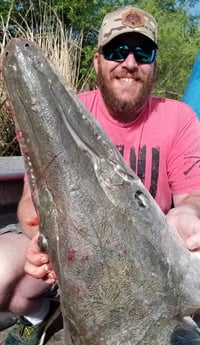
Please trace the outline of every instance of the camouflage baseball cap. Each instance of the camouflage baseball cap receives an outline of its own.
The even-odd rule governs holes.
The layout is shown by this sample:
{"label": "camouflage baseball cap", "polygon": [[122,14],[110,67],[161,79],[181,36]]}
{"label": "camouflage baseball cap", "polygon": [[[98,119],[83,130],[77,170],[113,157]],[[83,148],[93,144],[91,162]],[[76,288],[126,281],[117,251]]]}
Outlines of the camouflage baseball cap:
{"label": "camouflage baseball cap", "polygon": [[114,11],[107,14],[104,18],[99,32],[98,41],[98,47],[101,47],[105,45],[109,42],[114,38],[124,33],[136,32],[141,34],[149,38],[157,47],[157,23],[153,16],[143,10],[136,7],[128,6],[126,7],[120,8]]}

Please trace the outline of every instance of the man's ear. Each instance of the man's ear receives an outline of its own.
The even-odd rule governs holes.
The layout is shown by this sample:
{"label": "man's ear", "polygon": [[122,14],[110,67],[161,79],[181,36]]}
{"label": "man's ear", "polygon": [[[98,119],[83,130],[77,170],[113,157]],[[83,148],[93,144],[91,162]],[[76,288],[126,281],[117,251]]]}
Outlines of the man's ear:
{"label": "man's ear", "polygon": [[93,61],[93,62],[96,74],[98,74],[98,69],[99,61],[98,63],[99,59],[99,54],[97,51],[95,54],[94,52]]}

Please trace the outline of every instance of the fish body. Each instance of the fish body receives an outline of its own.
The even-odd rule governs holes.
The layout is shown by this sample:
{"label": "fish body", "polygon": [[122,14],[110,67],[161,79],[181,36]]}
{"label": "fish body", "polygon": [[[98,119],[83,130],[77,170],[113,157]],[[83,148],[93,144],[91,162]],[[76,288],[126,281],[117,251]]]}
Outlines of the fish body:
{"label": "fish body", "polygon": [[175,327],[181,324],[183,318],[199,310],[200,306],[200,259],[197,255],[188,251],[177,234],[167,223],[164,214],[138,178],[126,164],[120,154],[92,116],[79,101],[74,93],[51,66],[40,49],[32,42],[22,39],[12,39],[5,49],[2,65],[3,72],[13,109],[13,115],[32,191],[33,199],[40,218],[40,230],[47,240],[49,254],[59,281],[66,345],[169,345],[171,335]]}

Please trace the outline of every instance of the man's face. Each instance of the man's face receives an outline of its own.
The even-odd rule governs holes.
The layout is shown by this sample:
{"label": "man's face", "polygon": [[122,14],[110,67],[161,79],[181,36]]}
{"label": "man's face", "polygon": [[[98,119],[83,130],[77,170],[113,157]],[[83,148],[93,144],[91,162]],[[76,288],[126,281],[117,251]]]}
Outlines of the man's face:
{"label": "man's face", "polygon": [[[142,109],[144,104],[152,89],[155,77],[155,62],[149,64],[145,63],[137,62],[133,53],[131,52],[124,61],[119,62],[117,61],[111,61],[104,58],[103,54],[96,53],[94,57],[94,64],[97,76],[98,83],[105,103],[112,117],[122,122],[129,122],[135,119],[139,114]],[[152,46],[150,41],[142,35],[134,33],[135,34],[124,34],[119,36],[112,40],[109,44],[111,48],[126,44],[126,45],[148,47]]]}

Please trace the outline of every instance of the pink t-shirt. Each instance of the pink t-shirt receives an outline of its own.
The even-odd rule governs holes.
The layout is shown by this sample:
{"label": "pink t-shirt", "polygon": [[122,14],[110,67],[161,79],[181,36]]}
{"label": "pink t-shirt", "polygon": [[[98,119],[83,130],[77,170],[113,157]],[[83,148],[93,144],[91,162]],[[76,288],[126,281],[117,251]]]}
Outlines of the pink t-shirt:
{"label": "pink t-shirt", "polygon": [[117,121],[110,117],[107,112],[99,90],[95,90],[79,94],[78,97],[97,120],[127,162],[133,170],[140,178],[147,189],[155,199],[163,211],[167,213],[172,204],[172,195],[187,193],[200,188],[200,125],[196,115],[188,105],[178,101],[150,96],[142,113],[137,119],[128,124],[124,124]]}

